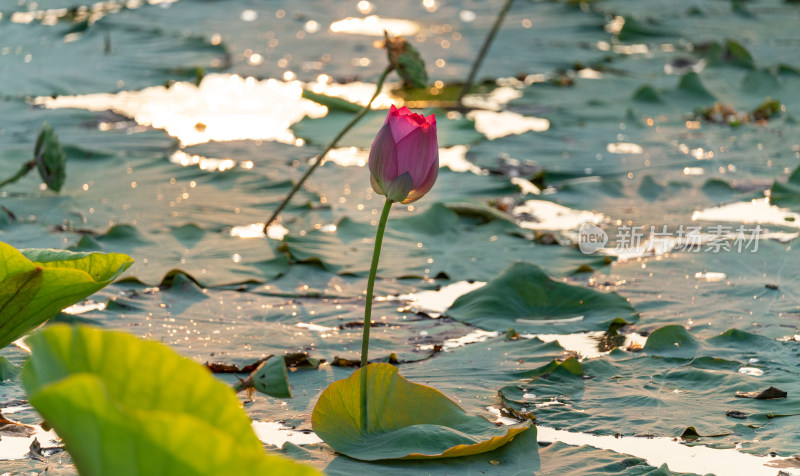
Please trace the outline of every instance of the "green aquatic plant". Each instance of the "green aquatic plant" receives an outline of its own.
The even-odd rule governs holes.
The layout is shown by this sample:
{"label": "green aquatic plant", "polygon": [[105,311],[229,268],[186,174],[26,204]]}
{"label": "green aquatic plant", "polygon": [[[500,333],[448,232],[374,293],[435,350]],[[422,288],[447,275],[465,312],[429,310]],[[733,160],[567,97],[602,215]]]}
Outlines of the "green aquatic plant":
{"label": "green aquatic plant", "polygon": [[372,186],[375,192],[386,197],[377,228],[367,287],[363,328],[360,368],[348,378],[335,382],[323,391],[312,413],[312,425],[316,433],[335,450],[354,458],[364,460],[399,459],[429,459],[472,455],[497,449],[531,426],[530,421],[507,427],[498,427],[482,416],[468,414],[457,404],[435,389],[410,382],[403,378],[391,364],[369,364],[368,355],[374,285],[386,226],[393,203],[410,203],[420,199],[432,189],[438,175],[439,159],[435,117],[413,113],[405,107],[398,109],[392,106],[372,145],[369,157],[369,167]]}
{"label": "green aquatic plant", "polygon": [[52,127],[48,124],[44,123],[35,143],[33,158],[23,164],[21,168],[12,176],[7,179],[0,182],[0,187],[16,182],[22,178],[33,169],[37,168],[43,181],[48,188],[56,192],[60,191],[64,183],[66,176],[66,155]]}
{"label": "green aquatic plant", "polygon": [[179,355],[163,344],[142,341],[128,334],[78,326],[55,325],[33,335],[26,340],[32,351],[31,358],[22,370],[22,382],[33,406],[59,434],[82,476],[106,475],[131,476],[236,474],[241,475],[318,475],[316,470],[283,457],[265,453],[232,389],[216,379],[206,368]]}
{"label": "green aquatic plant", "polygon": [[57,314],[63,309],[82,300],[111,283],[134,262],[128,255],[113,253],[76,253],[68,251],[40,249],[18,250],[10,245],[0,242],[0,348],[4,347]]}

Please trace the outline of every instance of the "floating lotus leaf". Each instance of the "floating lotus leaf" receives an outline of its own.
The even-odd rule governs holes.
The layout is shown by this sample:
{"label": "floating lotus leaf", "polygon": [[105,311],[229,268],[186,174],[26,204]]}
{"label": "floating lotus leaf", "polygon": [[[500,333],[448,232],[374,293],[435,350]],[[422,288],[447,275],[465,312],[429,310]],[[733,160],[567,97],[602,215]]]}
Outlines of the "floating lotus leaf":
{"label": "floating lotus leaf", "polygon": [[[518,434],[530,428],[531,422],[499,427],[482,416],[468,414],[461,407],[434,388],[410,382],[398,374],[397,368],[389,364],[370,364],[364,369],[360,369],[347,378],[335,382],[323,391],[313,411],[312,423],[315,433],[337,451],[353,458],[368,461],[390,459],[432,459],[473,455],[493,450],[509,442]],[[361,403],[361,374],[368,371],[368,421],[366,429],[362,422]]]}

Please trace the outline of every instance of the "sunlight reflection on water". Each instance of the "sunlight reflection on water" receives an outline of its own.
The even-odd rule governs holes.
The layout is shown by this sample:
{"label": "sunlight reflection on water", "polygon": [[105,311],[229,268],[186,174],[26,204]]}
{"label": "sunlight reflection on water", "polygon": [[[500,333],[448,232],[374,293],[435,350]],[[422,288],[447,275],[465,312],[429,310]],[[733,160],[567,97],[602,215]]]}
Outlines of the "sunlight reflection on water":
{"label": "sunlight reflection on water", "polygon": [[344,33],[383,37],[385,30],[393,35],[412,36],[419,32],[421,28],[419,23],[413,21],[401,19],[382,18],[376,15],[371,15],[364,18],[360,18],[350,17],[330,23],[330,31],[334,33]]}
{"label": "sunlight reflection on water", "polygon": [[475,121],[475,129],[485,135],[488,139],[492,140],[510,135],[522,134],[528,132],[542,132],[547,131],[550,127],[550,121],[543,118],[523,116],[524,115],[509,111],[498,112],[485,110],[474,110],[467,113],[467,118]]}
{"label": "sunlight reflection on water", "polygon": [[699,280],[710,282],[714,282],[723,281],[727,279],[727,274],[720,272],[695,272],[695,278]]}
{"label": "sunlight reflection on water", "polygon": [[[260,238],[264,237],[263,228],[263,223],[259,223],[253,224],[233,227],[230,232],[230,236],[235,237],[248,239],[253,238]],[[267,237],[274,240],[280,241],[290,232],[282,224],[274,223],[267,228]]]}
{"label": "sunlight reflection on water", "polygon": [[[234,74],[209,74],[197,85],[191,82],[177,82],[170,85],[149,87],[141,90],[54,97],[44,96],[35,98],[32,103],[50,109],[72,108],[98,112],[109,111],[134,119],[138,125],[162,129],[172,136],[178,138],[183,147],[214,141],[255,140],[267,140],[302,146],[304,141],[295,137],[290,127],[306,117],[319,118],[327,115],[329,108],[301,96],[305,87],[315,93],[344,99],[355,104],[366,105],[374,92],[375,84],[363,82],[337,84],[326,74],[319,75],[314,82],[304,83],[293,79],[294,75],[287,73],[286,80],[245,78]],[[529,132],[545,132],[551,127],[548,119],[525,116],[509,111],[498,111],[503,105],[519,96],[520,92],[508,86],[500,86],[487,95],[469,95],[467,102],[493,110],[473,110],[466,116],[475,122],[475,129],[491,139]],[[392,96],[391,85],[386,85],[373,103],[373,108],[379,109],[404,104],[402,99]],[[457,167],[477,173],[481,170],[462,160],[459,166],[449,165],[454,171]],[[114,125],[104,122],[98,126],[101,130],[118,129]],[[228,167],[228,162],[221,164],[205,161],[210,168]],[[188,159],[177,153],[176,160],[181,164]],[[457,162],[458,148],[449,148],[454,154],[453,160]],[[197,165],[200,160],[193,157],[188,160]]]}
{"label": "sunlight reflection on water", "polygon": [[130,0],[126,1],[116,0],[109,0],[95,3],[90,6],[83,5],[66,8],[36,9],[38,3],[30,2],[34,10],[13,12],[8,16],[11,23],[26,24],[38,21],[43,25],[50,26],[56,25],[59,21],[69,17],[69,20],[75,23],[85,21],[91,24],[97,21],[107,14],[117,13],[124,9],[132,10],[147,5],[156,5],[167,6],[180,0]]}
{"label": "sunlight reflection on water", "polygon": [[[501,333],[494,331],[486,331],[477,329],[463,336],[444,340],[441,345],[443,351],[448,351],[465,346],[469,344],[483,342],[491,338],[498,337]],[[431,351],[435,349],[435,344],[424,344],[417,347],[419,351]]]}
{"label": "sunlight reflection on water", "polygon": [[[744,453],[735,449],[719,449],[701,445],[691,446],[683,445],[677,438],[657,437],[642,437],[611,435],[595,435],[587,433],[561,430],[544,426],[540,423],[536,426],[539,443],[561,442],[573,446],[581,446],[585,445],[629,455],[645,459],[649,465],[656,466],[667,464],[670,470],[700,474],[713,474],[724,475],[737,474],[757,476],[773,476],[777,474],[776,468],[780,468],[787,475],[800,475],[800,469],[792,465],[794,458],[760,456]],[[506,425],[518,424],[518,420],[504,416],[499,408],[487,407],[487,411],[495,416],[497,422]]]}
{"label": "sunlight reflection on water", "polygon": [[692,221],[708,221],[753,224],[767,224],[784,226],[794,228],[800,228],[800,214],[771,204],[768,198],[754,199],[748,202],[737,202],[695,211],[692,216]]}
{"label": "sunlight reflection on water", "polygon": [[278,422],[260,421],[253,421],[252,426],[257,436],[263,443],[280,447],[287,442],[290,442],[297,445],[303,445],[321,443],[323,442],[316,434],[309,430],[301,431],[290,428]]}
{"label": "sunlight reflection on water", "polygon": [[290,144],[296,144],[296,139],[289,127],[307,116],[315,118],[324,117],[327,113],[326,107],[302,97],[303,83],[296,81],[283,82],[273,79],[260,80],[227,74],[212,74],[205,77],[198,87],[190,82],[173,83],[171,87],[159,86],[146,88],[138,91],[124,91],[114,94],[104,93],[73,96],[41,97],[35,99],[33,103],[51,109],[74,108],[96,111],[110,110],[135,119],[138,124],[165,130],[170,135],[178,138],[184,147],[211,141],[254,140],[273,140]]}
{"label": "sunlight reflection on water", "polygon": [[500,111],[503,106],[515,99],[522,97],[523,92],[519,89],[508,86],[501,86],[496,88],[486,95],[480,94],[473,94],[465,95],[463,99],[463,105],[469,108],[484,109],[496,111]]}
{"label": "sunlight reflection on water", "polygon": [[169,158],[170,162],[184,166],[196,165],[201,169],[207,171],[218,171],[220,172],[231,169],[237,166],[246,169],[252,169],[255,164],[251,161],[247,161],[237,162],[231,159],[224,159],[210,158],[197,155],[191,155],[179,150],[171,154]]}
{"label": "sunlight reflection on water", "polygon": [[616,143],[609,143],[607,146],[607,152],[614,154],[623,154],[630,155],[641,154],[645,151],[640,145],[633,143],[621,142]]}
{"label": "sunlight reflection on water", "polygon": [[[550,342],[557,341],[561,347],[569,351],[578,353],[582,359],[588,359],[597,358],[608,354],[610,350],[601,351],[599,348],[599,342],[606,333],[603,331],[593,331],[591,332],[581,332],[570,334],[524,334],[520,337],[527,338],[536,338],[544,342]],[[634,346],[643,347],[647,338],[637,333],[624,334],[625,342],[618,347],[623,348]]]}
{"label": "sunlight reflection on water", "polygon": [[[638,437],[619,437],[615,435],[600,436],[584,433],[559,430],[542,426],[537,426],[539,441],[559,441],[571,445],[587,445],[644,458],[650,465],[657,466],[667,464],[672,471],[689,472],[700,474],[739,474],[773,476],[777,474],[776,466],[771,466],[788,458],[765,457],[748,454],[732,449],[717,449],[704,446],[687,446],[671,438],[661,437],[650,438]],[[784,468],[785,474],[800,475],[800,468]]]}
{"label": "sunlight reflection on water", "polygon": [[47,431],[37,426],[34,434],[28,437],[19,437],[4,435],[0,441],[0,461],[5,460],[10,460],[25,459],[29,457],[31,444],[36,440],[44,447],[57,446],[60,440],[54,430]]}
{"label": "sunlight reflection on water", "polygon": [[435,318],[440,317],[455,301],[459,297],[473,291],[486,285],[486,282],[474,281],[476,282],[459,281],[442,287],[436,291],[427,290],[409,294],[405,294],[397,296],[388,296],[384,298],[377,298],[376,301],[395,300],[408,301],[411,308],[414,312],[423,312],[429,316]]}
{"label": "sunlight reflection on water", "polygon": [[521,220],[519,225],[524,228],[535,230],[560,230],[564,231],[577,230],[583,223],[590,223],[596,225],[603,223],[607,218],[602,214],[589,211],[571,209],[562,205],[546,200],[529,200],[513,209],[512,215]]}
{"label": "sunlight reflection on water", "polygon": [[88,300],[83,302],[77,303],[63,309],[61,312],[68,314],[75,315],[81,314],[92,311],[97,310],[101,311],[106,309],[106,303],[102,302],[96,302],[92,300]]}

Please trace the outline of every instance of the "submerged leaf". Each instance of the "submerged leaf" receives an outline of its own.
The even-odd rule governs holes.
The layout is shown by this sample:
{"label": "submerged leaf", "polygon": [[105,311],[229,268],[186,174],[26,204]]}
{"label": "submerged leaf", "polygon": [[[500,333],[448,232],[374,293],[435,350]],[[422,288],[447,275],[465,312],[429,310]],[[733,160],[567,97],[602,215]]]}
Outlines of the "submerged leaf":
{"label": "submerged leaf", "polygon": [[698,45],[698,49],[708,61],[710,66],[731,65],[751,69],[755,66],[755,62],[750,52],[740,43],[729,38],[724,45],[714,42]]}
{"label": "submerged leaf", "polygon": [[664,37],[673,36],[674,33],[657,25],[652,19],[640,20],[631,16],[625,16],[623,26],[618,33],[619,39],[625,41],[639,37]]}
{"label": "submerged leaf", "polygon": [[653,103],[660,103],[664,101],[661,95],[653,86],[647,85],[643,85],[635,91],[632,97],[633,101],[637,101]]}
{"label": "submerged leaf", "polygon": [[536,378],[551,375],[555,373],[574,376],[580,376],[584,375],[583,367],[574,356],[571,356],[560,363],[557,359],[552,361],[546,365],[536,369],[525,372],[520,376],[528,378]]}
{"label": "submerged leaf", "polygon": [[735,410],[728,410],[730,411],[726,411],[725,415],[730,418],[739,419],[747,419],[747,414],[743,412]]}
{"label": "submerged leaf", "polygon": [[731,432],[720,433],[716,434],[700,434],[694,426],[689,426],[681,433],[680,438],[686,440],[694,440],[698,439],[702,437],[704,438],[719,437],[727,436],[731,434]]}
{"label": "submerged leaf", "polygon": [[[397,373],[397,368],[389,364],[370,364],[364,369],[360,369],[347,378],[333,383],[321,395],[313,411],[312,424],[316,434],[337,451],[359,460],[406,459],[430,459],[473,455],[493,450],[509,442],[518,434],[530,428],[530,422],[504,427],[497,426],[482,416],[468,414],[457,404],[435,389],[408,381]],[[361,409],[361,374],[368,371],[368,427],[363,427]]]}
{"label": "submerged leaf", "polygon": [[[516,260],[529,259],[535,261],[550,272],[561,274],[573,272],[583,263],[595,267],[605,264],[605,257],[587,256],[573,248],[541,246],[519,235],[525,230],[506,220],[495,220],[484,223],[475,223],[474,217],[462,215],[440,203],[434,203],[425,212],[390,220],[386,231],[378,273],[379,277],[435,276],[440,275],[462,279],[488,280]],[[326,269],[340,274],[367,275],[372,257],[372,248],[363,246],[364,237],[374,233],[374,226],[345,217],[336,223],[336,231],[310,230],[304,235],[286,235],[282,245],[296,261],[319,263]],[[487,246],[493,246],[497,253],[486,253]],[[506,325],[497,330],[505,331],[510,325]],[[416,247],[407,244],[417,243]]]}
{"label": "submerged leaf", "polygon": [[711,100],[715,99],[714,95],[710,92],[708,90],[703,83],[699,75],[695,72],[688,72],[679,79],[678,90],[693,96],[698,99],[703,100]]}
{"label": "submerged leaf", "polygon": [[770,399],[775,399],[786,398],[788,393],[772,386],[761,392],[748,392],[738,391],[735,393],[735,397],[742,398],[749,398],[761,400]]}
{"label": "submerged leaf", "polygon": [[643,349],[647,353],[659,355],[685,357],[689,357],[693,356],[700,343],[681,325],[667,325],[652,332],[648,337]]}
{"label": "submerged leaf", "polygon": [[19,373],[19,368],[9,361],[6,357],[0,356],[0,382],[5,380],[9,380],[15,378]]}
{"label": "submerged leaf", "polygon": [[791,174],[785,183],[775,181],[770,190],[770,203],[782,207],[786,207],[795,210],[800,209],[800,167],[796,167]]}
{"label": "submerged leaf", "polygon": [[448,316],[488,330],[505,331],[510,325],[521,331],[562,331],[605,330],[615,318],[621,317],[632,322],[639,316],[626,299],[615,293],[606,293],[553,280],[536,265],[517,261],[485,286],[460,297],[446,312]]}

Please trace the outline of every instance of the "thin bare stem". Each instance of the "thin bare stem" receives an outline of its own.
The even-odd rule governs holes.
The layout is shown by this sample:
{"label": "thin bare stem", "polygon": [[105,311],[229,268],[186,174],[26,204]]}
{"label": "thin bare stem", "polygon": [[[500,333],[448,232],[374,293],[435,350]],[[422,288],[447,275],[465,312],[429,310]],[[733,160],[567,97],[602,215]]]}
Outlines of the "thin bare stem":
{"label": "thin bare stem", "polygon": [[6,185],[17,181],[23,177],[34,168],[36,164],[34,159],[23,164],[23,166],[11,177],[1,182],[0,183],[0,188]]}
{"label": "thin bare stem", "polygon": [[338,134],[327,146],[296,184],[276,209],[271,216],[266,222],[263,229],[263,233],[267,234],[269,226],[274,221],[316,168],[323,163],[328,152],[336,146],[338,142],[364,115],[371,110],[371,105],[380,93],[384,82],[389,73],[394,69],[390,64],[382,73],[377,82],[375,91],[369,101]]}
{"label": "thin bare stem", "polygon": [[514,0],[507,0],[499,13],[493,26],[486,38],[472,66],[472,68],[464,84],[463,84],[457,100],[458,106],[463,107],[462,101],[464,96],[468,93],[474,81],[476,75],[489,48],[501,26]]}

